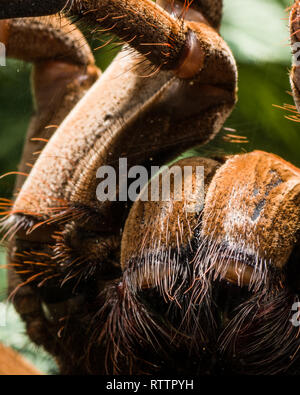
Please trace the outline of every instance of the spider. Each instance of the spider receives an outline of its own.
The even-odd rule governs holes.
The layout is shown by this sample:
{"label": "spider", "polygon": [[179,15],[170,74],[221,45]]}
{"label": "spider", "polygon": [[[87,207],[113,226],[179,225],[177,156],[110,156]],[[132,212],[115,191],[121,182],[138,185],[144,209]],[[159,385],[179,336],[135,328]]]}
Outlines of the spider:
{"label": "spider", "polygon": [[[139,197],[133,203],[125,199],[97,200],[98,170],[104,166],[117,170],[120,158],[125,158],[128,168],[138,165],[147,170],[170,163],[185,150],[207,142],[215,137],[235,106],[237,94],[237,69],[233,55],[219,33],[222,11],[222,0],[106,0],[38,1],[31,7],[32,0],[1,0],[0,41],[6,45],[7,55],[34,63],[32,79],[36,110],[29,127],[16,185],[17,197],[5,214],[3,226],[9,247],[9,295],[26,326],[29,337],[56,357],[61,374],[186,374],[252,374],[299,373],[299,328],[291,322],[291,309],[299,300],[299,257],[300,173],[298,168],[271,153],[259,151],[221,157],[193,157],[174,162],[179,170],[187,166],[203,168],[203,206],[198,200],[174,199],[183,186],[171,180],[171,199],[144,200]],[[84,36],[70,19],[99,32],[113,33],[123,44],[123,48],[103,75],[96,66],[92,52]],[[296,0],[291,9],[290,27],[292,44],[298,40],[300,3]],[[300,110],[299,67],[295,62],[290,77],[296,107]],[[164,171],[154,175],[138,197],[163,181]],[[120,196],[126,181],[120,172],[116,179],[116,197]],[[41,151],[25,181],[26,166],[36,151]],[[197,178],[194,170],[185,180],[197,191]]]}

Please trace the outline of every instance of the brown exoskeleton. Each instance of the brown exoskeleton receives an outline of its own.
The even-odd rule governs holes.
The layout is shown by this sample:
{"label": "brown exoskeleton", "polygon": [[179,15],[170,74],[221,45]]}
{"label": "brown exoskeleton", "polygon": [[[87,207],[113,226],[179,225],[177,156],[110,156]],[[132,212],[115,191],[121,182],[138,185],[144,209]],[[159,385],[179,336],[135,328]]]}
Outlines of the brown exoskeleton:
{"label": "brown exoskeleton", "polygon": [[[8,55],[34,63],[33,78],[36,112],[31,122],[19,172],[25,173],[33,152],[43,149],[24,183],[24,174],[18,177],[16,190],[21,189],[4,221],[9,246],[10,296],[26,324],[29,337],[55,355],[62,374],[137,373],[258,373],[299,372],[299,328],[291,322],[292,308],[299,295],[300,170],[275,155],[259,151],[223,158],[188,158],[175,163],[179,168],[200,166],[204,168],[204,205],[192,207],[194,203],[174,199],[177,187],[173,185],[171,200],[145,201],[139,198],[134,204],[120,199],[101,201],[97,199],[97,170],[103,166],[117,169],[120,158],[126,158],[128,167],[141,164],[146,169],[169,162],[185,150],[213,139],[233,109],[236,101],[237,72],[235,62],[230,50],[219,34],[222,10],[222,0],[156,0],[81,0],[40,2],[32,10],[27,0],[1,0],[0,18],[13,18],[0,21],[0,41],[5,43]],[[124,44],[123,49],[102,76],[95,65],[92,53],[82,33],[67,21],[73,15],[92,29],[114,33]],[[291,11],[292,41],[297,38],[300,6],[297,0]],[[299,111],[299,68],[295,65],[291,74],[294,98]],[[117,180],[117,198],[125,182],[121,175]],[[196,178],[193,172],[187,181],[196,188]],[[155,176],[145,188],[146,192],[160,178]]]}

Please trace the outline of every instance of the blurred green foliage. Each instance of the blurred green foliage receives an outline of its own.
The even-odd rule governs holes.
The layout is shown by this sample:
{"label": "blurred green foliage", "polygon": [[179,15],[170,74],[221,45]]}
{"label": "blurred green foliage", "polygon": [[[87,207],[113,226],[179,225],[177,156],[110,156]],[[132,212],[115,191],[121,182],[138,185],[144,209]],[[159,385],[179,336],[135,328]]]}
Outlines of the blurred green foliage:
{"label": "blurred green foliage", "polygon": [[[289,47],[288,14],[285,8],[291,4],[293,0],[225,0],[224,17],[222,32],[237,59],[239,74],[239,100],[235,110],[224,126],[235,129],[239,135],[247,136],[248,144],[236,144],[225,142],[223,138],[227,131],[223,129],[217,139],[197,151],[206,155],[218,153],[232,153],[260,149],[275,153],[299,166],[300,162],[299,150],[300,146],[299,125],[285,118],[289,114],[273,105],[293,104],[290,92],[288,73],[291,63],[291,53]],[[22,143],[33,108],[30,90],[30,65],[14,60],[8,60],[7,67],[0,67],[0,174],[16,170],[22,149]],[[0,328],[0,340],[23,352],[44,371],[50,373],[55,371],[53,363],[49,362],[41,351],[37,352],[28,343],[22,326],[14,313],[9,313],[10,324],[4,330]],[[104,70],[117,50],[109,46],[96,53],[97,63]],[[0,196],[10,198],[14,180],[12,175],[0,180]],[[6,284],[5,271],[0,269],[0,301],[4,299]],[[4,252],[0,252],[0,265],[5,261]],[[90,40],[93,48],[98,46],[97,40]],[[23,333],[20,339],[17,333]],[[16,335],[9,336],[10,331]],[[40,359],[34,359],[38,354]]]}

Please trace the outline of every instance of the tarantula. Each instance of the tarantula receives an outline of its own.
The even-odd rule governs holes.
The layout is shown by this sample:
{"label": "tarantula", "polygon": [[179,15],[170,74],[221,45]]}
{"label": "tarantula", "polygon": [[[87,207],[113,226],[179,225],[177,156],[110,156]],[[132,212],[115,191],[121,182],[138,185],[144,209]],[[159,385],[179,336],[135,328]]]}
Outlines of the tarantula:
{"label": "tarantula", "polygon": [[[214,138],[235,106],[237,93],[237,71],[234,57],[219,33],[222,11],[222,0],[102,0],[39,0],[0,0],[0,41],[6,45],[7,55],[34,63],[32,82],[37,110],[30,124],[16,185],[17,197],[5,215],[3,225],[9,245],[9,295],[26,325],[29,338],[55,356],[62,374],[144,373],[179,374],[267,374],[300,372],[299,350],[300,346],[299,327],[291,323],[293,304],[299,301],[300,281],[299,258],[300,170],[277,156],[261,151],[222,157],[193,157],[174,163],[180,169],[188,166],[204,168],[204,202],[174,199],[179,187],[172,178],[171,199],[146,200],[139,198],[133,203],[119,198],[126,179],[121,174],[117,177],[115,199],[97,200],[98,169],[104,166],[117,169],[120,158],[126,158],[128,166],[141,165],[147,169],[169,163],[185,150],[205,143]],[[87,41],[74,22],[98,32],[108,32],[116,35],[125,45],[102,76]],[[299,38],[300,2],[296,0],[291,9],[290,27],[292,44]],[[296,106],[300,109],[300,68],[295,63],[291,72],[291,83]],[[162,185],[164,171],[153,176],[141,193],[149,192],[154,183]],[[35,151],[42,151],[25,180],[26,166]],[[185,180],[197,190],[196,175],[193,171]]]}

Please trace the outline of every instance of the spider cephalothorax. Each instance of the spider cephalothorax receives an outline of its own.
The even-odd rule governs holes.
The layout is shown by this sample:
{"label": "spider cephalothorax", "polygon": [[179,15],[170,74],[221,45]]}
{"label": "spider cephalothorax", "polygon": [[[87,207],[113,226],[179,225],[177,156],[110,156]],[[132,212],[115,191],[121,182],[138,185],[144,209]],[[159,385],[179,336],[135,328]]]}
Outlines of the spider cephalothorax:
{"label": "spider cephalothorax", "polygon": [[[12,1],[16,8],[3,8],[0,16],[12,17],[46,15],[61,10],[61,15],[0,21],[0,40],[6,43],[8,55],[34,62],[33,80],[36,99],[36,113],[31,125],[20,168],[23,173],[34,152],[43,148],[25,182],[19,176],[16,188],[20,188],[12,208],[3,222],[9,242],[10,274],[10,294],[32,340],[43,346],[56,357],[62,373],[222,373],[258,373],[299,372],[299,330],[290,322],[292,305],[299,300],[299,228],[300,170],[274,155],[259,151],[241,155],[213,158],[192,157],[173,163],[179,172],[189,166],[193,170],[183,181],[195,189],[192,201],[183,193],[181,200],[176,199],[177,193],[185,191],[182,184],[169,179],[170,199],[144,199],[145,193],[151,194],[153,184],[161,188],[167,170],[152,175],[151,182],[144,184],[138,199],[133,203],[120,197],[127,182],[118,160],[126,158],[128,168],[138,165],[146,171],[172,160],[181,152],[214,138],[231,112],[236,102],[237,69],[230,50],[219,34],[222,6],[220,0],[186,2],[163,0],[154,3],[149,0],[85,0],[53,3],[50,7],[28,11],[24,3]],[[92,53],[82,34],[70,24],[68,18],[76,16],[97,34],[97,29],[115,33],[126,45],[102,76],[95,65]],[[120,171],[115,179],[114,199],[100,200],[97,193],[102,168]],[[290,76],[297,105],[298,98],[297,65]],[[291,29],[295,29],[299,2],[295,2],[292,12]],[[195,168],[204,169],[200,187]]]}

